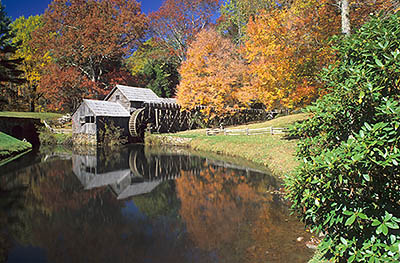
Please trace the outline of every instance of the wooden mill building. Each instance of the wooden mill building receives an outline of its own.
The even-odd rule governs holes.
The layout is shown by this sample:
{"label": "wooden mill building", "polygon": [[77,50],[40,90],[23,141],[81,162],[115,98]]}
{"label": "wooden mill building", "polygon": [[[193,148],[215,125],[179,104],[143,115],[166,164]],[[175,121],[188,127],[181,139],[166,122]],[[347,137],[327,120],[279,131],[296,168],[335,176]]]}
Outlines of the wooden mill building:
{"label": "wooden mill building", "polygon": [[[149,103],[153,102],[158,103],[174,103],[175,99],[166,99],[158,97],[152,90],[146,88],[142,88],[120,85],[116,85],[106,97],[104,100],[94,100],[84,99],[81,104],[72,116],[72,125],[74,137],[79,143],[88,144],[97,144],[99,137],[99,132],[103,130],[106,124],[108,125],[112,124],[123,129],[124,133],[123,135],[129,137],[129,130],[128,125],[130,116],[133,111],[142,107],[144,103]],[[82,142],[78,140],[83,140]]]}
{"label": "wooden mill building", "polygon": [[[191,111],[185,111],[177,104],[175,99],[160,98],[150,89],[116,85],[105,98],[104,100],[84,100],[78,109],[73,115],[73,133],[76,144],[95,144],[101,141],[105,132],[110,130],[111,124],[122,129],[123,133],[122,135],[127,137],[129,142],[136,142],[143,139],[146,130],[157,133],[161,133],[182,131],[195,128],[205,124],[202,118],[201,108],[199,107]],[[233,110],[233,114],[219,118],[215,118],[212,123],[207,123],[207,125],[216,126],[222,124],[225,126],[242,124],[253,121],[263,121],[273,118],[276,112],[268,112],[263,109]],[[116,132],[111,130],[111,135],[105,138],[115,139]]]}
{"label": "wooden mill building", "polygon": [[113,125],[124,129],[124,136],[128,136],[128,122],[130,114],[127,110],[118,103],[105,101],[84,99],[83,101],[72,117],[72,126],[75,139],[82,139],[82,144],[96,144],[98,141],[100,131],[104,131],[105,125]]}
{"label": "wooden mill building", "polygon": [[120,104],[127,110],[131,113],[135,110],[141,108],[145,102],[157,102],[162,101],[162,98],[159,98],[151,89],[143,88],[132,87],[120,85],[116,85],[116,87],[112,89],[110,93],[106,96],[104,100],[111,102],[116,102]]}

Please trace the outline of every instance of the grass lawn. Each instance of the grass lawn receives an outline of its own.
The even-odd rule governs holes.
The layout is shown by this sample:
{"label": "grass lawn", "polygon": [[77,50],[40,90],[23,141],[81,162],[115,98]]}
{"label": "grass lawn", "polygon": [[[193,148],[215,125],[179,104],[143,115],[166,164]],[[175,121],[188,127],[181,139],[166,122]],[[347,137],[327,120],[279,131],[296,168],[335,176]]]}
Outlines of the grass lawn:
{"label": "grass lawn", "polygon": [[39,118],[39,119],[47,121],[57,119],[63,116],[63,114],[55,113],[51,113],[31,112],[16,112],[2,111],[4,112],[0,112],[0,116],[3,117],[11,117],[30,118]]}
{"label": "grass lawn", "polygon": [[[187,131],[172,134],[160,135],[151,135],[146,139],[146,143],[153,144],[158,144],[160,138],[167,136],[173,138],[187,138],[186,145],[193,149],[227,155],[240,157],[268,167],[275,175],[282,176],[291,171],[297,164],[295,157],[296,146],[297,140],[286,140],[283,135],[272,135],[268,134],[245,136],[247,135],[227,136],[222,134],[214,136],[207,136],[204,129]],[[229,128],[236,128],[240,129],[247,128],[251,129],[267,127],[282,128],[288,127],[296,122],[304,120],[309,116],[306,114],[296,114],[277,118],[264,122],[238,126]]]}
{"label": "grass lawn", "polygon": [[17,139],[4,133],[0,132],[0,165],[2,165],[9,161],[11,161],[7,158],[14,157],[20,153],[24,152],[28,150],[32,147],[30,143],[28,142],[24,142]]}

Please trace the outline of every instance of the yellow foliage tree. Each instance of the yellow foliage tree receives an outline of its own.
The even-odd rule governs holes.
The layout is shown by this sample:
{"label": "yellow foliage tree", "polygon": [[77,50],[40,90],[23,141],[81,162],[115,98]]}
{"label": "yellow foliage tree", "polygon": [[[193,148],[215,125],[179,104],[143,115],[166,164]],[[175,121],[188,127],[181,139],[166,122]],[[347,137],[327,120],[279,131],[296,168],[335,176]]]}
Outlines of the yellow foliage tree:
{"label": "yellow foliage tree", "polygon": [[248,39],[245,44],[244,55],[249,63],[249,73],[252,77],[251,87],[256,91],[260,99],[268,108],[291,107],[308,103],[318,95],[319,83],[315,81],[315,76],[319,71],[333,56],[328,46],[328,37],[338,32],[336,20],[341,17],[330,15],[331,10],[329,6],[323,3],[310,3],[310,1],[298,1],[290,7],[282,10],[277,9],[263,12],[248,24]]}
{"label": "yellow foliage tree", "polygon": [[182,64],[179,71],[181,76],[181,81],[177,91],[177,101],[185,108],[192,109],[198,106],[206,106],[203,112],[211,118],[219,115],[229,114],[232,110],[245,106],[247,102],[254,98],[246,87],[247,79],[245,62],[240,58],[238,51],[231,41],[222,37],[213,29],[205,29],[198,34],[195,41],[190,46],[187,53],[187,59]]}
{"label": "yellow foliage tree", "polygon": [[[295,0],[289,5],[278,8],[266,10],[249,21],[247,28],[247,39],[244,49],[244,57],[249,61],[249,73],[251,77],[251,86],[258,95],[259,99],[266,105],[268,109],[279,107],[293,108],[307,104],[325,92],[320,90],[321,84],[316,80],[320,70],[335,59],[334,53],[330,46],[330,38],[341,33],[341,13],[340,6],[336,0]],[[392,2],[385,0],[374,0],[358,1],[352,0],[350,4],[350,16],[352,27],[356,28],[360,26],[369,18],[369,14],[392,8]]]}
{"label": "yellow foliage tree", "polygon": [[20,85],[19,93],[28,99],[30,106],[30,111],[35,111],[35,105],[40,95],[37,90],[41,77],[42,71],[46,65],[50,64],[51,58],[48,51],[43,53],[38,52],[38,48],[33,47],[32,42],[32,33],[42,25],[41,16],[30,16],[28,19],[23,16],[15,20],[11,25],[12,31],[14,35],[12,42],[19,45],[15,55],[18,58],[23,58],[23,61],[21,69],[24,73],[24,77],[27,81],[27,83]]}

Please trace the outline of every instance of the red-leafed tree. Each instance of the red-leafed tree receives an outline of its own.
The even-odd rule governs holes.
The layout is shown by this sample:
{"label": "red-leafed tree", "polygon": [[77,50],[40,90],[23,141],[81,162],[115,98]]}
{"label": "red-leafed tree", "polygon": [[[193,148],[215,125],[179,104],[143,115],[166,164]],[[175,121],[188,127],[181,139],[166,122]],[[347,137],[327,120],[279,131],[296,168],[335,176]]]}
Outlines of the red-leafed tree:
{"label": "red-leafed tree", "polygon": [[[123,57],[131,53],[138,43],[144,36],[148,21],[146,16],[141,12],[140,4],[133,0],[55,0],[50,4],[43,17],[43,27],[34,33],[34,43],[44,51],[49,51],[55,65],[51,66],[52,70],[48,70],[44,79],[40,84],[40,88],[51,102],[51,90],[55,88],[59,91],[64,93],[59,96],[67,98],[73,95],[78,100],[85,96],[97,97],[103,95],[110,87],[112,76],[125,75],[117,72],[123,71]],[[76,105],[71,105],[68,101],[56,100],[63,109],[73,109]],[[49,81],[52,77],[54,81]],[[55,82],[57,78],[60,82]]]}
{"label": "red-leafed tree", "polygon": [[177,56],[180,61],[184,60],[186,51],[188,46],[196,34],[209,25],[219,9],[220,0],[165,0],[159,10],[150,14],[151,26],[152,33],[160,42],[163,46],[171,51],[171,54]]}

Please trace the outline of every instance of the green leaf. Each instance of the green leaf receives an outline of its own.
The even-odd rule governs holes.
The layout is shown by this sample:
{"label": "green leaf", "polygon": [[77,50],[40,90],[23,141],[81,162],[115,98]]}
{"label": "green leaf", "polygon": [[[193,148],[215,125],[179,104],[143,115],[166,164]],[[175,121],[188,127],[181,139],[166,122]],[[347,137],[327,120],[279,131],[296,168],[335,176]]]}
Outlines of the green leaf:
{"label": "green leaf", "polygon": [[394,221],[398,223],[400,223],[400,218],[392,217],[392,221]]}
{"label": "green leaf", "polygon": [[360,212],[359,214],[358,212],[358,217],[360,217],[360,218],[365,220],[366,219],[368,218],[366,215]]}
{"label": "green leaf", "polygon": [[375,61],[378,66],[382,68],[383,67],[384,67],[383,63],[378,59],[376,57]]}
{"label": "green leaf", "polygon": [[387,222],[385,225],[388,227],[392,229],[399,229],[399,225],[397,223],[393,222]]}
{"label": "green leaf", "polygon": [[388,227],[386,225],[382,225],[382,233],[386,236],[388,233]]}
{"label": "green leaf", "polygon": [[385,215],[384,220],[386,221],[390,220],[393,216],[393,215],[389,213],[386,211],[385,210]]}
{"label": "green leaf", "polygon": [[371,257],[370,258],[368,262],[369,263],[374,263],[375,261],[375,257],[373,256]]}
{"label": "green leaf", "polygon": [[347,246],[348,243],[346,239],[342,237],[340,237],[341,242],[345,245]]}
{"label": "green leaf", "polygon": [[353,224],[353,223],[355,220],[357,216],[355,215],[357,214],[354,214],[346,220],[345,225],[346,226]]}
{"label": "green leaf", "polygon": [[352,211],[347,210],[342,212],[344,213],[342,214],[350,216],[354,214]]}
{"label": "green leaf", "polygon": [[372,222],[372,226],[377,226],[381,224],[382,223],[378,220],[376,219]]}
{"label": "green leaf", "polygon": [[378,234],[382,233],[383,229],[383,226],[385,225],[381,224],[376,230],[377,235]]}
{"label": "green leaf", "polygon": [[369,182],[370,180],[370,176],[367,174],[363,174],[363,178],[367,181]]}
{"label": "green leaf", "polygon": [[348,262],[353,262],[355,258],[355,254],[353,254],[353,255],[349,257]]}

